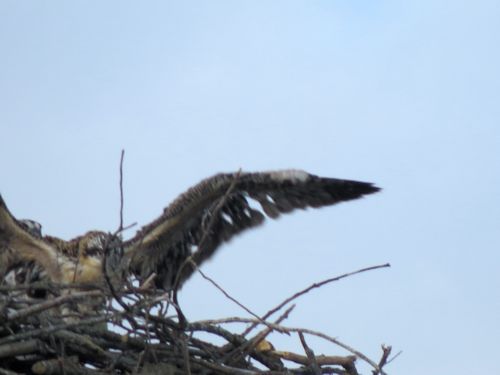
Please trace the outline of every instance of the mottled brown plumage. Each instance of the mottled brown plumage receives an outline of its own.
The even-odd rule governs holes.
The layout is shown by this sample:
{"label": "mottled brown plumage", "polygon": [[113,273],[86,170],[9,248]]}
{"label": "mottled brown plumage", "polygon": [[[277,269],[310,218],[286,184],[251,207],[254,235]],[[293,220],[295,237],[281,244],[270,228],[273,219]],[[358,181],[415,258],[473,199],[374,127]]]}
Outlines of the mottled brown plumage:
{"label": "mottled brown plumage", "polygon": [[[161,216],[138,231],[133,238],[122,243],[123,255],[118,261],[117,269],[128,271],[143,280],[155,273],[156,286],[170,291],[177,278],[179,287],[193,274],[193,267],[183,265],[190,255],[199,266],[212,256],[219,246],[245,230],[260,225],[266,217],[276,218],[295,209],[316,208],[354,199],[376,192],[378,188],[369,183],[320,177],[296,169],[272,172],[219,174],[204,180],[181,195],[166,208]],[[70,241],[65,241],[52,236],[37,237],[11,215],[0,195],[0,277],[21,262],[34,262],[43,268],[53,282],[102,282],[102,259],[105,245],[110,245],[108,235],[102,232],[92,231]],[[252,204],[252,200],[260,205]]]}
{"label": "mottled brown plumage", "polygon": [[[298,208],[320,207],[358,198],[363,195],[377,192],[378,188],[369,183],[320,177],[297,170],[271,172],[219,174],[204,180],[181,195],[154,221],[140,230],[135,237],[125,243],[125,252],[131,259],[131,270],[143,279],[153,272],[157,274],[156,285],[168,290],[173,286],[179,269],[189,255],[193,255],[193,259],[198,266],[211,257],[220,245],[245,230],[259,225],[265,220],[265,215],[274,218]],[[187,265],[179,277],[180,285],[193,273],[193,268]],[[260,204],[262,211],[249,202],[253,199]],[[204,242],[199,245],[204,234]],[[210,223],[212,228],[207,232]]]}

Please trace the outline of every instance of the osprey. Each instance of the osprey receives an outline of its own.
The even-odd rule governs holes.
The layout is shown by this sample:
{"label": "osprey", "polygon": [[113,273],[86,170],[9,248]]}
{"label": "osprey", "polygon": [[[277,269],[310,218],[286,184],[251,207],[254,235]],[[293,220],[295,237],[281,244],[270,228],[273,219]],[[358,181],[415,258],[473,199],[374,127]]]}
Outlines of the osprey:
{"label": "osprey", "polygon": [[[117,242],[111,235],[98,231],[92,231],[69,241],[50,236],[41,236],[40,226],[35,222],[17,220],[9,211],[0,194],[0,278],[22,264],[30,263],[41,269],[53,283],[98,283],[103,281],[103,265],[104,253],[108,250],[113,250],[114,264],[110,268],[134,275],[142,282],[154,275],[156,287],[171,291],[174,286],[180,287],[196,269],[185,261],[190,258],[198,266],[210,258],[221,245],[245,230],[261,225],[266,216],[274,219],[295,209],[316,208],[359,198],[364,195],[376,192],[380,189],[370,183],[321,177],[299,170],[284,170],[258,173],[234,173],[218,174],[204,180],[187,190],[170,204],[156,220],[140,229],[131,240]],[[252,200],[261,205],[250,204]]]}

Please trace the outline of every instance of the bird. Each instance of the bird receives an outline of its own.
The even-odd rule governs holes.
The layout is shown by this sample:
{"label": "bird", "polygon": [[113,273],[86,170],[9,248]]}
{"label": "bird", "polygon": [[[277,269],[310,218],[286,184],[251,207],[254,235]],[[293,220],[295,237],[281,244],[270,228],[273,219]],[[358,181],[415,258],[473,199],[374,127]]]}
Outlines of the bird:
{"label": "bird", "polygon": [[164,209],[161,215],[143,227],[131,239],[123,240],[103,231],[93,230],[68,241],[52,236],[42,235],[40,224],[32,220],[17,220],[9,210],[0,194],[0,280],[11,270],[22,264],[33,264],[40,268],[51,282],[64,284],[81,283],[102,283],[108,268],[103,266],[106,252],[110,250],[114,259],[110,269],[138,279],[141,284],[153,277],[155,287],[167,291],[182,287],[198,267],[211,258],[221,246],[242,232],[260,226],[267,217],[274,219],[298,209],[318,208],[360,198],[366,195],[378,192],[380,188],[371,183],[351,180],[322,177],[297,169],[275,171],[220,173],[203,180],[183,193]]}

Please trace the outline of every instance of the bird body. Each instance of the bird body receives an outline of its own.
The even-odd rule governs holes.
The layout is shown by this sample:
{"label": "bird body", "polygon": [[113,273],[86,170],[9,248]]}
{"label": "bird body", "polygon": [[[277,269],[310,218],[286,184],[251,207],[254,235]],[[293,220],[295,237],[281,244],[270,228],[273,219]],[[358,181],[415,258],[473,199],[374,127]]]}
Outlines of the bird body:
{"label": "bird body", "polygon": [[[4,201],[0,195],[0,278],[10,270],[28,262],[34,262],[44,270],[53,283],[98,283],[103,281],[103,262],[105,251],[119,247],[118,265],[113,269],[125,270],[126,275],[134,275],[142,282],[154,274],[156,287],[170,291],[174,286],[180,286],[194,273],[194,267],[184,264],[188,258],[198,265],[211,258],[219,247],[243,231],[261,225],[266,217],[274,218],[297,209],[314,208],[331,205],[376,192],[380,189],[370,183],[330,178],[319,177],[300,170],[284,170],[258,173],[222,173],[205,179],[182,194],[168,206],[158,218],[138,231],[134,237],[117,245],[111,235],[98,231],[92,231],[69,241],[50,236],[36,235],[36,222],[19,222],[9,211]],[[260,209],[255,205],[251,201],[259,202]]]}
{"label": "bird body", "polygon": [[46,236],[42,238],[56,249],[57,253],[61,255],[60,264],[62,268],[61,282],[66,283],[97,283],[102,281],[102,260],[104,255],[105,245],[109,235],[103,232],[93,230],[88,232],[69,241],[67,241],[51,236]]}

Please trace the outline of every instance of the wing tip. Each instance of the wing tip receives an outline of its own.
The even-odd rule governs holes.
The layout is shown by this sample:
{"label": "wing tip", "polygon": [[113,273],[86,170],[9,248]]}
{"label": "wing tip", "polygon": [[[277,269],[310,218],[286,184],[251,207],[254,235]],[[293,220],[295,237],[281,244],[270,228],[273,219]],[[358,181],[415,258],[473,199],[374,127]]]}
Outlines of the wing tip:
{"label": "wing tip", "polygon": [[347,201],[361,198],[367,195],[373,194],[383,190],[377,186],[373,183],[351,180],[329,180],[333,182],[328,189],[334,198],[340,201]]}
{"label": "wing tip", "polygon": [[371,194],[376,193],[382,191],[382,188],[381,188],[377,186],[373,183],[365,183],[365,193],[363,194]]}
{"label": "wing tip", "polygon": [[379,192],[383,189],[375,185],[375,183],[368,182],[352,181],[346,181],[350,186],[350,188],[354,194],[358,194],[358,196],[360,196],[372,194]]}

